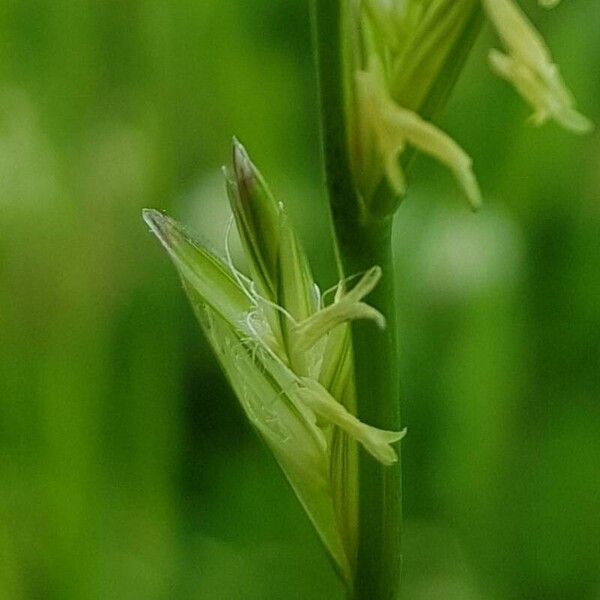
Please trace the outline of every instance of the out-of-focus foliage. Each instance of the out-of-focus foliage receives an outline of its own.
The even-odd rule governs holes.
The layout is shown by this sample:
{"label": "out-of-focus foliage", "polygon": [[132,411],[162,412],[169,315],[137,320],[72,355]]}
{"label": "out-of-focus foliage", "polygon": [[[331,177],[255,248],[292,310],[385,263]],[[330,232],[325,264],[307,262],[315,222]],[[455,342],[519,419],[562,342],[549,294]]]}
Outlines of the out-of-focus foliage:
{"label": "out-of-focus foliage", "polygon": [[[227,159],[230,137],[235,133],[247,144],[300,226],[323,288],[335,283],[321,184],[309,26],[305,1],[259,0],[153,2],[10,0],[0,6],[0,597],[8,600],[113,598],[276,599],[341,598],[342,591],[312,530],[269,455],[250,431],[195,324],[175,275],[139,217],[143,205],[168,209],[222,249],[228,208],[217,170]],[[572,138],[553,126],[538,130],[524,124],[527,113],[510,89],[489,74],[483,60],[472,60],[443,118],[444,129],[456,134],[473,158],[487,204],[478,216],[467,213],[447,173],[425,158],[416,162],[416,184],[398,214],[397,252],[404,382],[406,523],[405,598],[412,600],[598,600],[600,585],[600,137]],[[550,14],[525,1],[523,5],[545,33],[585,113],[600,124],[600,9],[595,0],[568,0]]]}

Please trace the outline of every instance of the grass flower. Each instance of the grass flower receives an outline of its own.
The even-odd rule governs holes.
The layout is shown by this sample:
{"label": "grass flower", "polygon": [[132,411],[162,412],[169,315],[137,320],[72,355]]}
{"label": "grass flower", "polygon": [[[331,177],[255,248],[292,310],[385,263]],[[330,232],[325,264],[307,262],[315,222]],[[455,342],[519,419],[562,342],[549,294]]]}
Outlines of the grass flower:
{"label": "grass flower", "polygon": [[[520,94],[534,109],[533,122],[539,126],[552,119],[565,128],[576,133],[587,133],[592,127],[592,123],[575,109],[575,101],[562,79],[558,68],[552,61],[550,53],[544,41],[517,5],[509,0],[483,0],[485,10],[507,50],[506,54],[493,49],[490,54],[490,63],[497,74],[513,84]],[[558,2],[542,2],[544,6],[551,7]]]}
{"label": "grass flower", "polygon": [[[469,155],[450,136],[433,123],[434,116],[447,99],[485,16],[492,24],[505,50],[490,52],[491,68],[514,86],[533,108],[536,125],[552,120],[577,133],[587,132],[592,124],[578,112],[544,41],[513,0],[313,0],[325,164],[340,275],[331,303],[315,282],[305,253],[283,205],[276,201],[243,147],[234,139],[232,163],[223,173],[235,223],[248,261],[248,274],[239,272],[226,249],[224,260],[195,240],[176,222],[156,211],[145,211],[144,217],[174,262],[198,318],[246,414],[275,457],[315,527],[353,599],[390,600],[397,597],[400,579],[402,515],[401,494],[399,386],[391,236],[392,216],[407,191],[407,170],[415,150],[431,156],[451,171],[473,208],[480,206],[481,195]],[[539,3],[549,8],[558,2],[546,0]]]}
{"label": "grass flower", "polygon": [[386,466],[398,460],[393,445],[403,437],[404,432],[385,431],[361,422],[353,413],[353,378],[348,323],[358,319],[372,321],[374,326],[385,327],[385,320],[379,312],[363,302],[381,278],[381,269],[375,267],[349,281],[340,282],[332,302],[327,305],[311,274],[307,259],[282,204],[276,202],[242,146],[235,140],[232,168],[226,170],[226,181],[234,217],[250,267],[250,276],[241,274],[228,258],[222,259],[199,243],[176,222],[157,211],[147,210],[143,216],[173,260],[198,318],[244,410],[275,456],[347,583],[351,584],[355,557],[356,517],[349,487],[356,485],[356,451],[352,444],[358,443],[375,459]]}
{"label": "grass flower", "polygon": [[[372,218],[384,217],[393,213],[406,191],[407,149],[417,150],[434,158],[452,171],[473,208],[480,206],[481,196],[469,156],[450,137],[429,121],[455,79],[482,11],[493,26],[506,49],[506,54],[494,49],[490,54],[490,63],[495,73],[513,84],[522,97],[534,108],[533,123],[540,125],[552,119],[575,134],[590,131],[591,123],[575,109],[575,102],[563,81],[544,41],[514,0],[356,0],[348,10],[348,29],[352,32],[348,79],[352,92],[349,112],[352,116],[350,134],[354,178],[361,196],[363,214]],[[389,198],[381,197],[382,178],[386,184]],[[548,0],[539,3],[549,9],[559,2]]]}

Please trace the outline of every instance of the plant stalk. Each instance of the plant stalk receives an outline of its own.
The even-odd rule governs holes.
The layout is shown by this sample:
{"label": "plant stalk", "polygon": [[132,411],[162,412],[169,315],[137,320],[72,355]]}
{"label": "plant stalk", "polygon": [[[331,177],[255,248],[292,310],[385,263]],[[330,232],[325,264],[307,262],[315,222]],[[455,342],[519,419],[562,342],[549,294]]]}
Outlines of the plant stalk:
{"label": "plant stalk", "polygon": [[[393,261],[391,247],[391,221],[376,227],[336,228],[340,254],[345,272],[349,274],[362,272],[374,265],[380,265],[384,276],[369,297],[369,304],[386,316],[387,326],[383,332],[367,322],[356,322],[352,327],[352,334],[358,417],[361,421],[383,429],[400,431],[401,427],[400,416],[400,390]],[[355,598],[359,600],[394,600],[398,597],[401,569],[402,500],[402,476],[399,443],[396,447],[399,459],[395,465],[386,467],[362,451],[359,457],[359,528]]]}
{"label": "plant stalk", "polygon": [[[372,323],[356,322],[352,328],[358,418],[369,425],[388,430],[400,430],[400,400],[394,278],[391,244],[392,217],[367,223],[363,220],[358,196],[353,181],[348,145],[344,53],[344,0],[313,0],[313,20],[319,79],[320,102],[325,170],[333,224],[336,238],[338,262],[343,276],[356,275],[378,264],[383,270],[382,279],[368,301],[388,319],[385,331],[377,330]],[[402,509],[401,492],[401,460],[392,467],[383,466],[361,450],[359,460],[359,521],[357,563],[353,598],[357,600],[397,600],[400,586]],[[396,449],[400,457],[399,444]]]}

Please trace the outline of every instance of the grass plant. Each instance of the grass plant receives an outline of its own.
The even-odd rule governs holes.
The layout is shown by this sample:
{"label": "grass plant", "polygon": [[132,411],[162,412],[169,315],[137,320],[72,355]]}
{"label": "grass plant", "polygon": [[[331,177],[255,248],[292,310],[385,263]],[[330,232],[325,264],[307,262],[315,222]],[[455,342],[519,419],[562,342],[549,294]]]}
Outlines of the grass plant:
{"label": "grass plant", "polygon": [[144,211],[144,218],[172,258],[200,323],[247,416],[274,455],[328,551],[350,597],[359,600],[394,600],[400,593],[402,545],[402,475],[399,442],[405,434],[400,419],[401,402],[391,235],[395,212],[407,193],[415,153],[429,154],[452,172],[471,207],[476,210],[483,200],[469,155],[434,122],[449,96],[483,22],[492,23],[504,49],[491,51],[489,58],[493,70],[515,87],[534,110],[532,121],[539,125],[551,120],[576,133],[586,133],[592,125],[578,111],[542,38],[514,0],[311,0],[320,100],[324,164],[340,278],[330,295],[315,283],[302,243],[282,203],[278,201],[240,143],[234,139],[231,164],[223,170],[233,218],[249,266],[245,274],[234,264],[226,247],[220,254],[199,242],[179,224],[156,210]]}

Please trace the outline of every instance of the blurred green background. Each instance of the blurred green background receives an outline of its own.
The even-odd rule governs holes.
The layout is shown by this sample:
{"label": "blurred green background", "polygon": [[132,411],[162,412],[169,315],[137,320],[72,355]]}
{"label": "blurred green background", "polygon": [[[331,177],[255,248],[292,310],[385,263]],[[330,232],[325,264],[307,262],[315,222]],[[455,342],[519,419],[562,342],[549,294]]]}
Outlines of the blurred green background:
{"label": "blurred green background", "polygon": [[[320,171],[309,23],[305,0],[4,0],[0,5],[0,598],[9,600],[164,599],[258,600],[343,598],[324,553],[272,459],[246,424],[196,325],[171,264],[140,219],[142,206],[167,209],[222,249],[228,214],[219,168],[228,159],[230,136],[239,135],[301,228],[323,288],[336,283]],[[441,123],[473,155],[487,203],[480,215],[471,216],[449,174],[426,158],[418,161],[413,189],[398,215],[396,249],[404,385],[406,522],[405,596],[406,600],[599,600],[600,592],[600,135],[574,138],[552,125],[537,131],[525,123],[527,111],[512,90],[489,73],[484,56],[494,40],[488,30],[480,40]],[[523,2],[549,40],[583,111],[600,124],[600,8],[596,0],[569,0],[550,13]]]}

